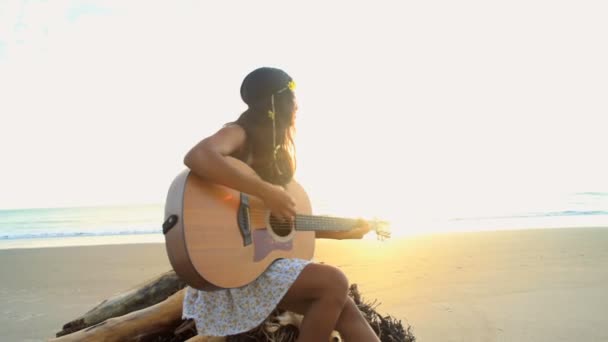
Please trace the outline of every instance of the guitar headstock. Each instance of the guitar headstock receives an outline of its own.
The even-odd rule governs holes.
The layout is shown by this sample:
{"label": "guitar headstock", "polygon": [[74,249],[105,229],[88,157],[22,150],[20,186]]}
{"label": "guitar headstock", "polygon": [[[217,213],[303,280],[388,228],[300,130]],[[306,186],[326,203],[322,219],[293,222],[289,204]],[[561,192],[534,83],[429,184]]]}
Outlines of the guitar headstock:
{"label": "guitar headstock", "polygon": [[390,232],[390,224],[388,221],[382,220],[375,219],[371,220],[366,220],[369,225],[371,230],[375,231],[376,234],[378,239],[382,241],[383,240],[390,238],[391,233]]}

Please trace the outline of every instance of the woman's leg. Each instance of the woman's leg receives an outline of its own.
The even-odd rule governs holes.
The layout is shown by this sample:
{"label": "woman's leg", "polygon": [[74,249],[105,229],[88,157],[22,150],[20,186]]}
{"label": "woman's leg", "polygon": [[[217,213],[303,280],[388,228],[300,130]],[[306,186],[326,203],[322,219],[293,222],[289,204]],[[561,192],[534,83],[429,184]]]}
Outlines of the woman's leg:
{"label": "woman's leg", "polygon": [[341,335],[346,342],[370,342],[375,341],[379,342],[380,340],[360,311],[352,299],[348,298],[346,303],[336,324],[336,329]]}
{"label": "woman's leg", "polygon": [[328,341],[332,330],[337,329],[347,342],[366,341],[379,341],[375,334],[354,303],[348,296],[348,281],[343,273],[337,268],[331,266],[319,264],[308,264],[281,301],[278,306],[284,309],[304,315],[300,331],[298,342],[319,341]]}
{"label": "woman's leg", "polygon": [[334,329],[347,299],[348,281],[345,276],[339,269],[327,265],[311,263],[305,267],[277,307],[304,315],[300,328],[299,342],[311,342],[328,341],[331,333]]}

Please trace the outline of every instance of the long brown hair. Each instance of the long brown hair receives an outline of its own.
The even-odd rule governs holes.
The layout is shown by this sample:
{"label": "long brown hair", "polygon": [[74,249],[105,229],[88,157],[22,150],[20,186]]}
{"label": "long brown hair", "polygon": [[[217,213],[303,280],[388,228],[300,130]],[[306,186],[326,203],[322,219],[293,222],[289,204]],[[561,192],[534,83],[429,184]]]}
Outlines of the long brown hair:
{"label": "long brown hair", "polygon": [[[252,167],[261,178],[273,184],[284,185],[290,182],[295,172],[296,164],[294,137],[295,131],[295,113],[297,109],[294,92],[287,85],[292,81],[291,77],[281,70],[272,68],[259,68],[246,77],[241,88],[241,94],[244,100],[249,106],[234,123],[244,128],[247,135],[246,152],[252,154],[253,160]],[[274,97],[274,120],[269,113],[272,109],[272,97]],[[266,80],[260,81],[260,74],[264,74]],[[275,135],[275,145],[273,145],[273,130]]]}

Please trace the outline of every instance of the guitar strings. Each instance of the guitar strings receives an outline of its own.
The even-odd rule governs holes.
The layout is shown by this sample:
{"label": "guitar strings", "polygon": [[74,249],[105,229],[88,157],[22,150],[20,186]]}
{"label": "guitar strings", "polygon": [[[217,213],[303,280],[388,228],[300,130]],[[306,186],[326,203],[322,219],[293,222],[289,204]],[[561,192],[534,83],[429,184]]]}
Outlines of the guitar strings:
{"label": "guitar strings", "polygon": [[[310,230],[331,230],[335,231],[344,230],[350,230],[354,227],[343,227],[344,225],[352,226],[357,224],[360,219],[346,218],[318,215],[320,216],[296,214],[294,224],[299,221],[305,224],[317,224],[322,226],[316,227]],[[269,209],[257,209],[249,207],[249,215],[250,219],[259,220],[267,220],[269,213]],[[384,232],[372,222],[370,228],[379,234],[388,234]],[[287,225],[291,226],[291,222],[277,222],[278,226]],[[335,225],[340,225],[341,227],[335,227]]]}
{"label": "guitar strings", "polygon": [[[317,221],[327,223],[331,222],[332,223],[338,223],[342,224],[347,223],[357,223],[358,219],[345,218],[326,216],[319,215],[319,216],[312,215],[308,215],[296,214],[296,219],[304,220]],[[257,219],[264,218],[268,217],[268,210],[262,209],[253,209],[249,208],[249,216]]]}

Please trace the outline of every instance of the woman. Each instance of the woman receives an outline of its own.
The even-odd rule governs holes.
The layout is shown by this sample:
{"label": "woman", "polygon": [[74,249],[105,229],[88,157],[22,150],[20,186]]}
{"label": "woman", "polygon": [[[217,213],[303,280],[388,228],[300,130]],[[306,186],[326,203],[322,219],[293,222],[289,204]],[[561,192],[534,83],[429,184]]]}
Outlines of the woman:
{"label": "woman", "polygon": [[[241,85],[241,97],[249,107],[235,122],[227,124],[216,133],[204,139],[190,150],[183,161],[194,173],[218,183],[261,198],[273,215],[280,220],[292,220],[296,214],[294,200],[281,186],[291,182],[295,169],[294,146],[292,136],[295,126],[296,100],[294,92],[295,84],[290,76],[280,69],[265,67],[254,70],[246,76]],[[328,341],[332,330],[338,330],[346,341],[379,341],[375,334],[354,303],[347,295],[348,281],[343,273],[337,268],[300,259],[280,259],[272,263],[264,273],[248,285],[238,288],[206,292],[188,287],[184,301],[183,319],[194,318],[199,335],[224,336],[237,334],[257,327],[276,307],[305,315],[300,328],[299,342],[314,341]],[[347,232],[317,232],[317,238],[330,238],[339,239],[360,238],[369,231],[369,227],[363,227]],[[253,168],[259,177],[244,174],[226,162],[225,156],[231,156],[242,160]]]}

